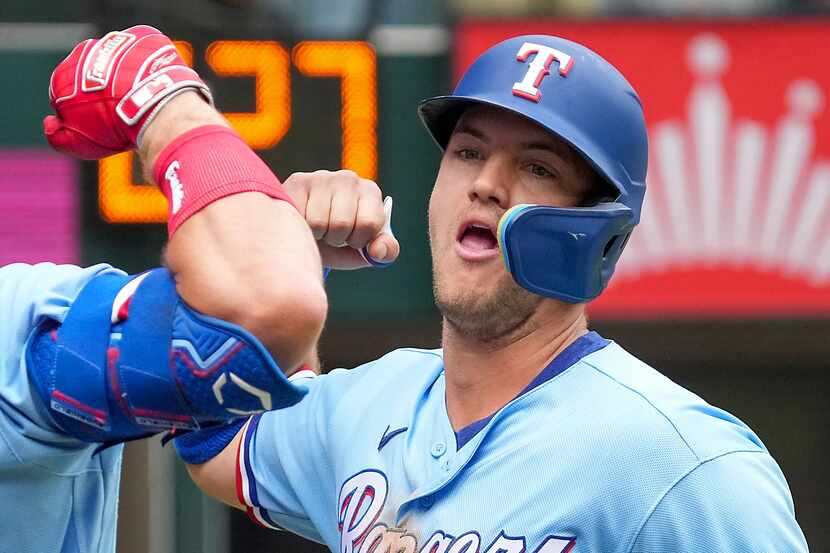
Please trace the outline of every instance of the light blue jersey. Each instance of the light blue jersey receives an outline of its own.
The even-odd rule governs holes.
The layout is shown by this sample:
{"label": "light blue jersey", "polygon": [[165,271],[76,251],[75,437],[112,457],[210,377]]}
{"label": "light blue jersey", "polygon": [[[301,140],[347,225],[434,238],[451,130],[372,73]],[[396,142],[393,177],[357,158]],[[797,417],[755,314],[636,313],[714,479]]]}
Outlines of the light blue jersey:
{"label": "light blue jersey", "polygon": [[445,378],[441,351],[401,349],[352,371],[338,370],[307,383],[310,393],[298,406],[253,417],[246,425],[238,456],[238,493],[253,518],[265,526],[282,527],[322,543],[340,553],[597,553],[804,552],[807,548],[784,476],[757,436],[739,420],[671,382],[615,344],[589,332],[560,354],[522,394],[485,421],[454,433],[445,409]]}
{"label": "light blue jersey", "polygon": [[42,405],[29,381],[24,353],[26,344],[38,326],[49,319],[59,322],[63,320],[73,300],[88,281],[99,274],[117,271],[104,264],[84,269],[73,266],[61,266],[46,263],[33,266],[18,263],[0,268],[0,407],[0,553],[110,553],[115,551],[115,533],[122,447],[118,445],[95,454],[97,445],[81,442],[59,431]]}

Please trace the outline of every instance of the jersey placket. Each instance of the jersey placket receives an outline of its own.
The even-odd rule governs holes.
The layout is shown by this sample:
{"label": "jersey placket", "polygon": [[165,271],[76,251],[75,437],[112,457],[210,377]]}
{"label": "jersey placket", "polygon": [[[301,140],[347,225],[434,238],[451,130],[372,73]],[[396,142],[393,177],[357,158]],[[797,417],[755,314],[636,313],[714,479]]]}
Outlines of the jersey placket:
{"label": "jersey placket", "polygon": [[440,401],[442,408],[435,411],[437,415],[434,427],[436,431],[430,436],[430,441],[420,445],[420,454],[427,457],[424,462],[432,465],[431,477],[413,491],[398,507],[396,513],[396,525],[401,525],[405,517],[415,508],[428,509],[434,504],[436,494],[451,483],[465,468],[484,440],[494,422],[498,419],[501,412],[497,413],[479,433],[459,450],[455,450],[455,435],[443,404],[445,395],[443,375],[431,393],[436,395],[430,401]]}

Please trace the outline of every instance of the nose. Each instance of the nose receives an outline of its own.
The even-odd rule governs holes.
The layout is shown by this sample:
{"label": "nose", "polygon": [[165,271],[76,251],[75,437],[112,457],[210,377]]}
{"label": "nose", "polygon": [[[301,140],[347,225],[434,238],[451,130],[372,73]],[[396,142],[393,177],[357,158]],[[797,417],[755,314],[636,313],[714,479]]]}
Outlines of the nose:
{"label": "nose", "polygon": [[508,155],[504,153],[497,153],[488,157],[486,161],[480,165],[480,169],[473,182],[469,194],[470,201],[491,202],[506,210],[509,204],[510,160]]}

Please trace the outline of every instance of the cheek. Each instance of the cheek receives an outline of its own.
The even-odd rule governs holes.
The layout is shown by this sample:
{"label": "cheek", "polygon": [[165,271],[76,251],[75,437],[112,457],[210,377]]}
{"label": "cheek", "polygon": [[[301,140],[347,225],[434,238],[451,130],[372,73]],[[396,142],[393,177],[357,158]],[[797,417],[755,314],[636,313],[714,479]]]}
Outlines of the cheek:
{"label": "cheek", "polygon": [[446,227],[448,223],[454,202],[449,195],[451,189],[441,177],[440,172],[433,189],[430,198],[428,210],[428,221],[430,236],[432,241],[442,241],[446,232]]}
{"label": "cheek", "polygon": [[525,177],[520,180],[520,185],[515,188],[511,196],[511,205],[521,204],[523,203],[545,205],[564,207],[575,207],[579,205],[582,199],[582,194],[565,187],[555,181],[536,180]]}
{"label": "cheek", "polygon": [[438,263],[441,257],[441,253],[446,249],[446,217],[442,210],[442,203],[440,191],[437,187],[433,189],[430,199],[428,209],[428,230],[429,242],[433,264]]}
{"label": "cheek", "polygon": [[434,242],[436,238],[435,219],[436,219],[435,202],[435,190],[434,187],[430,197],[428,208],[428,231],[431,242]]}

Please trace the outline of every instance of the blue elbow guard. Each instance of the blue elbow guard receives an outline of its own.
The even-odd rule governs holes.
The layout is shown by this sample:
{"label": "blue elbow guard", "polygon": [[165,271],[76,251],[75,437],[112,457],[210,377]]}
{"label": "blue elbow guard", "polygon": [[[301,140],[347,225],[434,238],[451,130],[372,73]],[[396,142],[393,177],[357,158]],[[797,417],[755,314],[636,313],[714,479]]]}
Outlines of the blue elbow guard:
{"label": "blue elbow guard", "polygon": [[297,403],[305,394],[305,388],[291,383],[259,341],[241,327],[194,312],[179,298],[170,271],[157,269],[138,276],[101,275],[88,283],[73,304],[62,324],[56,328],[43,327],[30,343],[27,353],[27,363],[31,378],[58,426],[67,433],[87,442],[115,443],[148,436],[165,430],[205,428],[266,410],[283,408]]}
{"label": "blue elbow guard", "polygon": [[[224,450],[248,420],[248,418],[241,418],[227,424],[173,436],[173,443],[180,458],[188,464],[202,464],[216,456]],[[317,377],[314,371],[309,369],[296,372],[289,377],[290,381],[306,380]]]}

